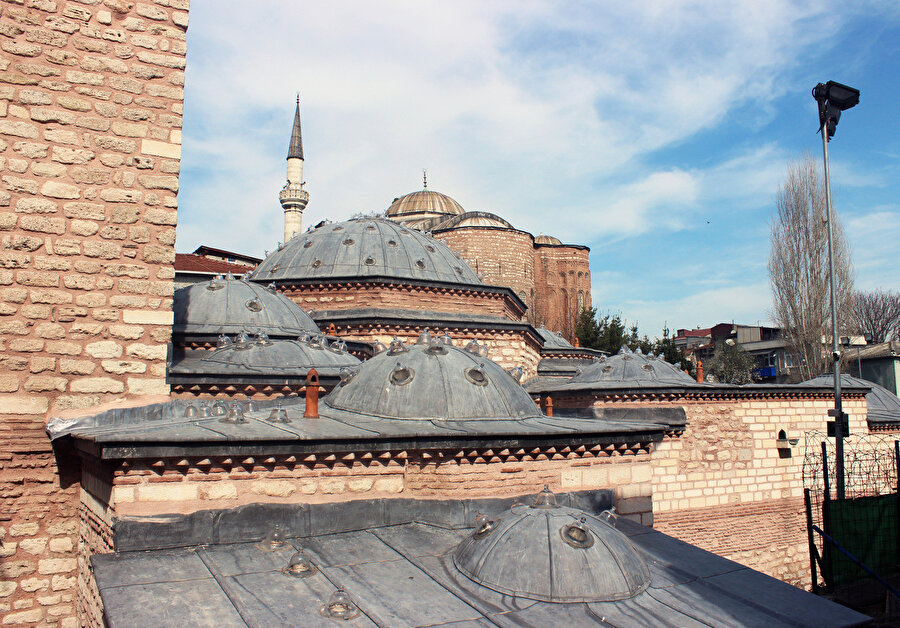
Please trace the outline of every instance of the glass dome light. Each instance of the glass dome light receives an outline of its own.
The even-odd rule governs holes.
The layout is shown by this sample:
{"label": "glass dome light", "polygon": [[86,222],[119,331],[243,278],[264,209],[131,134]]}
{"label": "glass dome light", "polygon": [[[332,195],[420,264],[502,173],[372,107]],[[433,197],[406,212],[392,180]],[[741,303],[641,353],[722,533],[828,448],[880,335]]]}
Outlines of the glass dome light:
{"label": "glass dome light", "polygon": [[448,353],[447,346],[438,338],[433,338],[430,343],[426,348],[426,352],[431,355],[444,355]]}
{"label": "glass dome light", "polygon": [[329,598],[328,602],[321,607],[320,611],[323,616],[334,619],[348,620],[354,618],[359,614],[359,610],[350,597],[342,588],[338,588]]}
{"label": "glass dome light", "polygon": [[269,415],[266,420],[272,423],[290,423],[291,421],[288,417],[286,410],[280,402],[276,407],[272,409]]}
{"label": "glass dome light", "polygon": [[266,332],[259,330],[256,336],[256,343],[261,346],[267,346],[272,345],[272,341],[269,338]]}
{"label": "glass dome light", "polygon": [[480,346],[477,340],[470,340],[466,345],[464,350],[475,355],[480,355]]}
{"label": "glass dome light", "polygon": [[547,485],[545,485],[543,490],[536,496],[531,506],[533,508],[540,508],[544,509],[557,507],[557,502],[555,494],[551,491]]}
{"label": "glass dome light", "polygon": [[390,355],[394,355],[398,354],[403,353],[409,350],[407,346],[395,335],[392,341],[391,341],[388,353]]}
{"label": "glass dome light", "polygon": [[216,401],[212,408],[212,415],[217,416],[222,416],[226,415],[227,411],[226,405],[221,401]]}
{"label": "glass dome light", "polygon": [[452,337],[448,334],[450,333],[444,333],[441,337],[440,335],[440,340],[444,345],[448,346],[452,346],[453,342]]}
{"label": "glass dome light", "polygon": [[211,406],[207,403],[202,403],[198,410],[198,416],[201,418],[208,418],[212,415]]}
{"label": "glass dome light", "polygon": [[340,354],[347,352],[346,342],[343,340],[337,340],[332,342],[329,348],[332,352]]}
{"label": "glass dome light", "polygon": [[225,278],[229,281],[233,281],[235,279],[234,276],[231,271],[228,271]]}
{"label": "glass dome light", "polygon": [[484,357],[488,357],[489,355],[489,350],[487,346],[488,345],[481,345],[479,348],[479,356]]}
{"label": "glass dome light", "polygon": [[307,343],[309,342],[310,335],[309,334],[304,332],[299,336],[297,340],[300,342]]}
{"label": "glass dome light", "polygon": [[217,275],[210,281],[207,287],[208,290],[213,291],[219,290],[225,287],[221,275]]}
{"label": "glass dome light", "polygon": [[226,348],[232,345],[232,341],[226,334],[221,334],[218,336],[216,348]]}
{"label": "glass dome light", "polygon": [[473,538],[478,539],[482,538],[488,535],[496,529],[499,523],[499,520],[491,520],[486,514],[478,513],[475,518],[475,529],[473,533]]}
{"label": "glass dome light", "polygon": [[298,547],[296,552],[290,559],[288,565],[282,569],[282,573],[289,576],[302,578],[314,575],[318,570],[316,566],[306,555],[302,547]]}
{"label": "glass dome light", "polygon": [[516,367],[511,367],[505,370],[517,383],[521,383],[524,372],[521,366],[514,366]]}
{"label": "glass dome light", "polygon": [[194,404],[190,403],[185,407],[184,414],[184,418],[198,418],[199,414],[198,408]]}
{"label": "glass dome light", "polygon": [[255,401],[251,399],[247,399],[245,407],[245,412],[253,412],[259,409],[259,404]]}
{"label": "glass dome light", "polygon": [[432,337],[428,330],[427,326],[419,335],[417,339],[416,344],[423,345],[430,345],[432,341]]}
{"label": "glass dome light", "polygon": [[237,336],[234,343],[236,349],[248,349],[250,346],[250,337],[245,331],[241,331]]}
{"label": "glass dome light", "polygon": [[358,370],[347,366],[341,368],[339,372],[342,385],[350,382],[357,374]]}
{"label": "glass dome light", "polygon": [[260,549],[267,551],[275,551],[285,546],[286,542],[286,536],[277,523],[268,532],[263,540],[259,545]]}
{"label": "glass dome light", "polygon": [[374,355],[377,355],[383,352],[388,350],[388,348],[384,343],[380,341],[376,341],[373,346],[374,351]]}
{"label": "glass dome light", "polygon": [[244,424],[248,422],[244,415],[244,411],[239,404],[235,402],[229,405],[229,406],[224,417],[220,418],[220,422],[234,424]]}

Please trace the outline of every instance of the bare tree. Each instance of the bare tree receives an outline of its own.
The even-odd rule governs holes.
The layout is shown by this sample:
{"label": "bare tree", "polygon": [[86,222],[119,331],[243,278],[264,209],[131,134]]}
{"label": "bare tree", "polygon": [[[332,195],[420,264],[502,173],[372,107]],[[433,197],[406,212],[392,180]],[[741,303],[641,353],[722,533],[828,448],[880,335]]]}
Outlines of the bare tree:
{"label": "bare tree", "polygon": [[900,294],[893,292],[877,289],[872,291],[858,291],[853,294],[851,314],[855,330],[865,334],[870,334],[875,342],[885,342],[896,339],[900,330]]}
{"label": "bare tree", "polygon": [[[819,174],[821,168],[810,155],[806,155],[789,167],[785,181],[779,188],[776,197],[777,214],[771,227],[771,248],[768,266],[776,322],[782,329],[800,370],[800,379],[808,379],[826,370],[827,351],[823,339],[831,336],[830,292],[827,235],[828,231],[824,186]],[[847,328],[853,291],[853,275],[850,251],[839,219],[834,215],[833,234],[834,259],[839,331]]]}

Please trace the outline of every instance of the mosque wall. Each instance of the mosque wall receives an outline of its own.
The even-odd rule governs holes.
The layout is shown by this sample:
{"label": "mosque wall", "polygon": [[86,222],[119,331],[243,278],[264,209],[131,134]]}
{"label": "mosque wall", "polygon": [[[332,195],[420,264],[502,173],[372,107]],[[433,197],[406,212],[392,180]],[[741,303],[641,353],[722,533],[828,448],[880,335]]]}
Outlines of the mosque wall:
{"label": "mosque wall", "polygon": [[528,308],[527,319],[535,325],[532,314],[535,298],[535,281],[533,237],[529,234],[521,231],[487,227],[465,227],[444,231],[434,234],[434,238],[442,240],[453,250],[457,252],[488,284],[509,287],[524,301]]}
{"label": "mosque wall", "polygon": [[534,320],[548,329],[561,332],[564,337],[572,343],[575,338],[575,330],[581,309],[591,307],[591,284],[589,262],[589,252],[586,248],[554,245],[538,245],[535,249],[535,307]]}
{"label": "mosque wall", "polygon": [[92,406],[125,396],[136,398],[168,392],[165,382],[165,354],[172,321],[171,303],[181,131],[188,0],[159,0],[135,3],[130,0],[28,0],[0,4],[0,351],[0,558],[0,614],[3,624],[75,625],[79,490],[77,469],[59,468],[43,426],[49,414]]}

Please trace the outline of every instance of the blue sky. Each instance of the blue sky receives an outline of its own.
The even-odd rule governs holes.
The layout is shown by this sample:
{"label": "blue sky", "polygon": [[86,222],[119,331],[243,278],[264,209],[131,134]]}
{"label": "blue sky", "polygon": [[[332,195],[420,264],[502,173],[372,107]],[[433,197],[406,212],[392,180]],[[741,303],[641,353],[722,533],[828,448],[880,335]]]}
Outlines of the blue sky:
{"label": "blue sky", "polygon": [[303,224],[385,209],[395,197],[420,188],[423,167],[428,169],[429,187],[450,195],[467,209],[494,211],[522,229],[590,246],[594,306],[638,322],[643,333],[733,320],[749,324],[770,320],[770,295],[766,267],[775,193],[789,163],[806,151],[821,159],[816,108],[809,91],[819,81],[836,80],[861,89],[861,105],[845,113],[830,147],[834,202],[851,244],[858,287],[900,290],[900,121],[900,4],[894,0],[863,2],[690,2],[645,0],[641,2],[475,1],[302,2],[255,0],[252,13],[245,1],[195,0],[191,3],[177,250],[185,253],[202,244],[260,255],[275,248],[283,233],[283,214],[276,195],[285,181],[285,163],[296,92],[301,92],[306,178],[310,199]]}

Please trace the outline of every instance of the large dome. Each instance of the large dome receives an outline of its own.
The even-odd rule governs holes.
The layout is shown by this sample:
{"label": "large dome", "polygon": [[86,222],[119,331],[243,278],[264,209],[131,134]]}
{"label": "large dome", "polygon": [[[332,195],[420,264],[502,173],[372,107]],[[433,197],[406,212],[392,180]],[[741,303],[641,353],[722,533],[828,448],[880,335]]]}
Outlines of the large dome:
{"label": "large dome", "polygon": [[319,333],[318,327],[308,314],[285,296],[261,285],[233,278],[230,274],[225,277],[219,277],[207,282],[197,283],[175,291],[173,304],[174,314],[173,332],[177,334],[194,335],[233,335],[244,331],[255,333],[261,331],[272,337],[293,337],[308,333]]}
{"label": "large dome", "polygon": [[442,242],[391,220],[372,218],[360,218],[338,223],[326,223],[294,237],[265,259],[252,274],[253,281],[350,279],[360,277],[381,277],[433,281],[461,284],[483,284],[474,271]]}
{"label": "large dome", "polygon": [[373,416],[398,419],[451,420],[478,419],[517,419],[542,416],[541,412],[523,388],[500,366],[487,357],[485,348],[472,341],[463,349],[452,346],[448,337],[433,339],[425,331],[416,345],[406,345],[397,339],[385,350],[360,365],[355,373],[347,373],[342,384],[334,389],[324,401],[328,406],[340,410]]}

